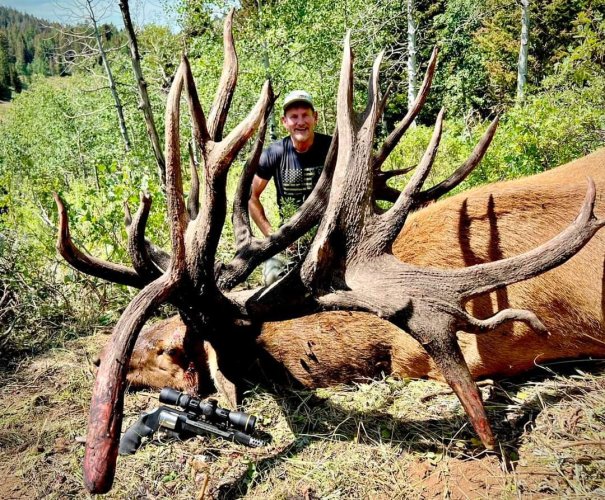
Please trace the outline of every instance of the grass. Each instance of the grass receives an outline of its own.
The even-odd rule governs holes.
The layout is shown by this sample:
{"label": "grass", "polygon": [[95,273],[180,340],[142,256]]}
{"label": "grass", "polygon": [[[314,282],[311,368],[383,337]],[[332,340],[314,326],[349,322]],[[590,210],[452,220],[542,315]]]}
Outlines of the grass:
{"label": "grass", "polygon": [[[484,384],[482,389],[492,423],[511,461],[505,473],[497,456],[484,453],[456,398],[441,384],[432,381],[386,379],[352,386],[306,391],[251,389],[245,402],[245,410],[259,416],[259,429],[272,437],[269,447],[252,449],[205,436],[181,442],[158,440],[144,445],[135,456],[120,457],[114,487],[106,498],[266,498],[275,499],[298,498],[444,498],[593,497],[605,494],[605,365],[599,362],[557,364],[557,372],[528,376],[518,380]],[[98,335],[73,341],[64,348],[24,361],[16,371],[2,373],[0,432],[0,472],[5,479],[0,485],[1,498],[91,498],[83,488],[81,465],[84,451],[83,440],[94,372],[88,363],[107,337]],[[141,410],[158,406],[157,393],[141,392],[126,395],[125,425],[131,425]]]}
{"label": "grass", "polygon": [[0,100],[0,122],[5,120],[7,114],[11,106],[11,102],[9,101],[4,101]]}

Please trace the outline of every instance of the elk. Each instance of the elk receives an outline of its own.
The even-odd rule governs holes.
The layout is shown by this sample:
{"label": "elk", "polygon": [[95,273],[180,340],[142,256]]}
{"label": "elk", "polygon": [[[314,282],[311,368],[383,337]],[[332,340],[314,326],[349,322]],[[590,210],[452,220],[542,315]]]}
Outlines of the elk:
{"label": "elk", "polygon": [[[532,177],[484,186],[438,202],[411,215],[392,248],[396,258],[410,264],[445,268],[460,267],[497,260],[518,254],[553,237],[573,218],[577,200],[583,195],[587,175],[593,178],[598,188],[605,189],[605,148],[586,157]],[[605,325],[603,321],[603,257],[605,253],[605,236],[600,233],[570,261],[540,276],[470,300],[465,308],[479,318],[489,317],[496,308],[530,306],[547,327],[550,336],[541,335],[522,323],[505,324],[490,335],[480,336],[458,332],[458,342],[473,378],[516,375],[546,361],[591,356],[605,356]],[[240,370],[240,377],[257,382],[263,375],[274,382],[285,374],[308,389],[358,381],[385,373],[401,377],[442,379],[440,371],[419,343],[389,322],[367,313],[341,311],[320,313],[285,321],[264,323],[257,331],[237,335],[238,341],[229,354],[232,364]],[[128,380],[132,387],[162,387],[171,385],[183,390],[201,393],[212,390],[210,374],[216,373],[215,358],[210,345],[185,347],[186,327],[177,315],[146,328],[138,338],[130,363]],[[596,210],[600,213],[603,209],[597,201]]]}
{"label": "elk", "polygon": [[[497,125],[493,122],[468,161],[443,182],[430,189],[421,189],[437,154],[444,114],[440,111],[430,143],[413,176],[387,212],[375,210],[375,194],[384,178],[380,167],[420,109],[428,91],[436,57],[432,59],[419,97],[406,116],[375,154],[374,149],[375,129],[386,105],[386,95],[380,94],[379,75],[382,53],[377,56],[370,76],[367,106],[360,114],[353,110],[353,63],[348,33],[345,39],[337,101],[337,134],[316,189],[291,220],[268,238],[253,237],[247,212],[247,198],[265,132],[268,112],[274,99],[268,81],[251,113],[223,139],[223,128],[237,79],[237,61],[231,32],[232,12],[226,19],[224,36],[225,62],[215,101],[207,120],[202,109],[187,59],[183,57],[168,96],[166,114],[166,201],[172,252],[167,254],[145,239],[144,231],[151,200],[144,196],[129,228],[129,250],[133,267],[111,264],[84,254],[70,241],[67,212],[59,197],[59,251],[73,267],[92,275],[141,288],[117,322],[95,380],[89,417],[84,464],[84,482],[90,493],[106,493],[111,487],[115,472],[128,364],[137,336],[153,312],[163,303],[174,304],[193,339],[210,343],[217,357],[217,380],[225,393],[233,394],[235,387],[230,377],[228,353],[234,340],[229,333],[233,323],[250,324],[297,317],[328,310],[359,311],[372,314],[406,331],[423,346],[461,402],[486,449],[494,449],[496,444],[480,395],[457,344],[456,331],[487,335],[503,324],[520,320],[545,336],[547,329],[532,311],[506,308],[487,318],[477,318],[463,308],[465,301],[548,271],[574,256],[604,224],[594,216],[595,184],[589,180],[585,200],[576,219],[558,235],[534,249],[506,259],[453,269],[419,266],[398,260],[393,254],[393,243],[413,210],[448,191],[465,177],[483,156]],[[233,289],[261,262],[287,247],[317,224],[318,229],[304,262],[270,287],[247,290]],[[234,201],[234,233],[236,237],[236,254],[229,263],[216,265],[216,252],[226,213],[226,178],[229,167],[254,130],[259,129],[251,160],[242,176]],[[202,204],[197,203],[196,181],[186,208],[183,193],[179,139],[180,99],[184,89],[204,170]]]}

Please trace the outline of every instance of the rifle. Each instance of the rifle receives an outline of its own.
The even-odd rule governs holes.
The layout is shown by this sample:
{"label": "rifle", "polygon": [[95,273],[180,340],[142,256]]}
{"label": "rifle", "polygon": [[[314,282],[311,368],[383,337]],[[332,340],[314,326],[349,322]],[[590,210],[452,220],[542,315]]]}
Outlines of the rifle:
{"label": "rifle", "polygon": [[173,437],[183,438],[195,435],[206,434],[215,435],[231,441],[252,447],[258,447],[266,445],[265,441],[253,437],[248,434],[253,432],[256,424],[256,417],[243,412],[233,411],[218,407],[216,400],[211,399],[204,401],[192,397],[171,388],[163,388],[159,397],[160,402],[181,407],[184,411],[162,406],[156,409],[142,413],[138,421],[125,432],[120,441],[119,450],[119,455],[128,455],[133,454],[141,447],[142,438],[151,436],[161,428]]}

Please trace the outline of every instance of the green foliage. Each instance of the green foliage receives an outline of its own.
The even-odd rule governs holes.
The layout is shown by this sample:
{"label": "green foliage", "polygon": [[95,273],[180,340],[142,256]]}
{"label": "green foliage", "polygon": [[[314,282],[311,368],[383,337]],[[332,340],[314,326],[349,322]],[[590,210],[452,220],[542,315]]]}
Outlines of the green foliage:
{"label": "green foliage", "polygon": [[[495,137],[483,161],[460,187],[455,192],[462,191],[476,185],[530,175],[552,168],[588,154],[603,145],[605,125],[605,79],[600,79],[585,87],[546,92],[532,96],[524,106],[510,109],[503,115]],[[487,126],[487,122],[480,124],[469,134],[464,122],[459,119],[451,119],[446,123],[438,157],[426,185],[435,184],[447,176],[467,158]],[[385,169],[393,169],[418,163],[430,138],[432,127],[420,126],[409,131],[400,144],[386,162]],[[400,188],[404,181],[399,181]]]}
{"label": "green foliage", "polygon": [[11,317],[0,320],[0,336],[5,354],[34,351],[41,347],[62,342],[66,337],[88,332],[92,324],[100,324],[116,304],[119,308],[133,292],[94,280],[70,269],[54,251],[56,219],[52,191],[61,193],[69,208],[72,236],[78,245],[93,255],[116,262],[126,262],[126,236],[123,223],[122,202],[128,199],[131,209],[137,206],[139,189],[152,193],[156,206],[147,225],[157,244],[165,243],[163,196],[158,188],[157,175],[134,94],[126,93],[127,119],[137,139],[134,147],[128,155],[123,151],[109,93],[100,90],[94,78],[84,75],[68,79],[34,79],[30,89],[17,97],[0,125],[0,185],[5,187],[0,204],[9,212],[2,216],[0,238],[5,245],[3,251],[10,260],[2,263],[3,284],[15,298]]}
{"label": "green foliage", "polygon": [[442,46],[441,70],[435,83],[435,87],[443,87],[444,93],[442,105],[446,107],[450,113],[457,116],[466,114],[473,109],[485,109],[486,102],[482,91],[486,86],[486,76],[483,66],[483,56],[477,45],[473,43],[472,35],[481,27],[482,15],[481,4],[472,0],[457,0],[448,2],[444,13],[436,16],[434,20],[434,28],[438,33]]}
{"label": "green foliage", "polygon": [[476,174],[476,179],[490,182],[495,180],[530,175],[567,162],[590,153],[603,145],[605,125],[605,79],[601,78],[592,82],[589,86],[542,93],[531,97],[526,106],[513,108],[506,113],[488,156]]}
{"label": "green foliage", "polygon": [[[237,12],[234,23],[234,33],[240,64],[237,99],[230,115],[230,124],[236,123],[246,114],[257,97],[263,82],[268,76],[272,79],[275,92],[282,96],[294,89],[304,88],[314,95],[320,115],[319,131],[331,134],[335,121],[334,113],[343,37],[347,27],[353,27],[352,41],[356,54],[356,74],[361,91],[355,96],[362,104],[369,70],[374,57],[381,49],[391,45],[394,35],[399,3],[392,0],[385,0],[377,4],[346,0],[333,2],[290,0],[283,2],[244,2]],[[198,4],[184,2],[182,16],[188,20],[188,29],[200,36],[190,41],[189,52],[205,109],[209,109],[219,77],[222,60],[222,19],[213,20],[203,15]],[[214,2],[212,8],[221,8],[222,4]],[[282,111],[278,105],[278,114]]]}
{"label": "green foliage", "polygon": [[583,86],[597,79],[605,77],[605,2],[594,2],[599,5],[579,13],[576,19],[572,24],[573,28],[572,32],[576,43],[567,47],[561,53],[560,61],[556,64],[554,73],[544,80],[544,87],[549,88],[559,88],[573,86]]}
{"label": "green foliage", "polygon": [[[5,363],[18,355],[30,354],[55,346],[62,346],[64,342],[79,335],[91,333],[91,329],[117,319],[111,303],[116,294],[111,285],[91,279],[68,268],[55,257],[52,245],[36,239],[33,232],[27,235],[27,231],[7,230],[5,221],[0,221],[0,359]],[[30,219],[27,229],[32,230]]]}
{"label": "green foliage", "polygon": [[[106,320],[131,292],[95,281],[69,269],[54,253],[56,219],[52,191],[61,193],[69,207],[73,239],[89,253],[116,262],[127,263],[122,215],[123,200],[134,210],[140,189],[151,193],[154,202],[146,234],[161,247],[168,243],[163,198],[132,79],[131,66],[121,33],[109,26],[102,26],[103,41],[116,50],[109,52],[133,146],[128,154],[123,149],[112,101],[96,58],[90,59],[68,78],[41,78],[70,72],[75,59],[54,57],[60,43],[79,53],[78,42],[37,28],[25,18],[19,31],[2,17],[4,10],[0,8],[0,82],[17,91],[21,74],[30,85],[27,91],[17,96],[0,124],[0,187],[0,213],[0,249],[2,281],[0,291],[10,290],[11,312],[0,303],[0,349],[9,353],[37,350],[54,339],[61,343],[60,330],[76,335]],[[441,45],[440,62],[431,97],[419,123],[432,123],[436,111],[445,103],[448,120],[437,164],[427,184],[439,182],[465,160],[487,125],[482,118],[503,111],[500,128],[485,160],[460,189],[486,182],[535,173],[586,154],[603,144],[605,97],[603,0],[542,1],[533,5],[530,57],[530,93],[524,107],[512,107],[521,16],[517,4],[490,0],[455,0],[432,2],[417,1],[421,65],[425,65],[433,45]],[[394,0],[371,2],[353,0],[319,1],[287,0],[280,2],[240,2],[233,27],[240,61],[240,76],[226,131],[249,112],[267,75],[271,77],[276,91],[282,96],[294,88],[305,88],[315,96],[320,114],[320,132],[333,131],[342,42],[346,28],[353,28],[352,41],[355,53],[355,97],[358,110],[364,105],[367,77],[375,53],[387,47],[382,81],[394,83],[384,127],[387,133],[406,111],[404,5]],[[185,39],[204,109],[207,115],[220,77],[222,62],[222,16],[231,2],[183,2],[180,9],[185,31],[177,37],[161,26],[147,26],[138,35],[143,67],[160,135],[163,131],[164,97]],[[387,162],[387,169],[417,164],[433,130],[422,124],[411,131]],[[233,231],[229,214],[217,258],[225,261],[233,255]],[[262,198],[274,228],[280,223],[272,185]],[[242,165],[241,158],[233,166],[228,181],[228,192],[233,194]],[[186,108],[182,106],[182,148],[185,152],[190,128]],[[2,39],[3,29],[8,41],[8,51]]]}

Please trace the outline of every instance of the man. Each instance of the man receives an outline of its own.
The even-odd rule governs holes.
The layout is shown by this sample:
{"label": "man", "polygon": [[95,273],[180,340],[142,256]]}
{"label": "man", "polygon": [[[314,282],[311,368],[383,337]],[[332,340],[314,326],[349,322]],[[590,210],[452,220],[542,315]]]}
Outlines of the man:
{"label": "man", "polygon": [[[267,236],[274,231],[266,216],[260,198],[270,179],[274,178],[277,194],[277,200],[282,221],[293,213],[308,197],[320,176],[332,138],[327,135],[314,132],[318,122],[318,115],[315,109],[311,95],[304,90],[295,90],[284,98],[282,122],[289,135],[282,139],[271,144],[262,154],[257,172],[253,180],[249,205],[250,215],[263,234]],[[281,271],[274,259],[265,266],[265,277],[267,282],[268,267],[272,267],[272,274],[277,275]]]}

